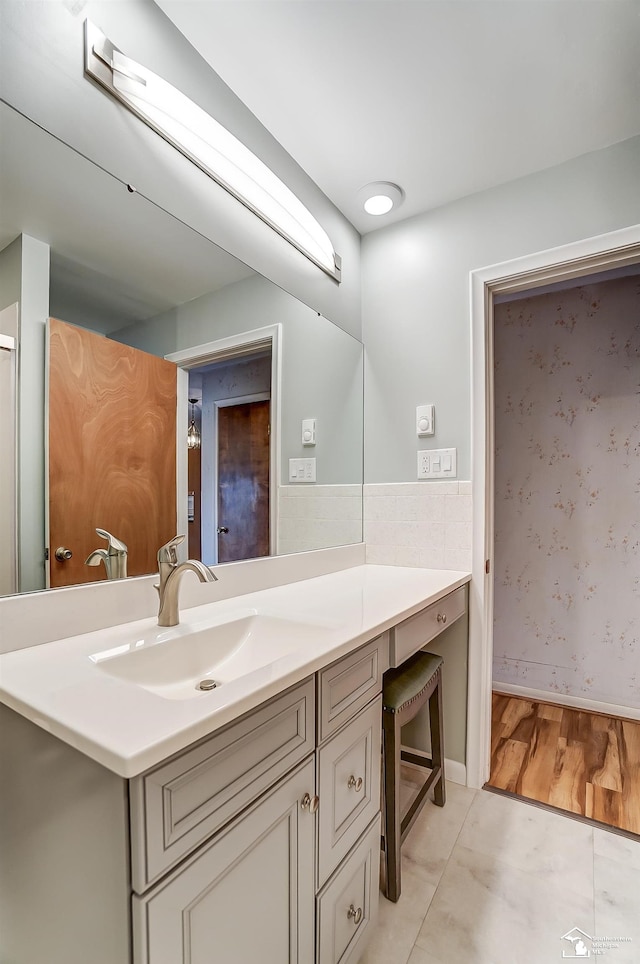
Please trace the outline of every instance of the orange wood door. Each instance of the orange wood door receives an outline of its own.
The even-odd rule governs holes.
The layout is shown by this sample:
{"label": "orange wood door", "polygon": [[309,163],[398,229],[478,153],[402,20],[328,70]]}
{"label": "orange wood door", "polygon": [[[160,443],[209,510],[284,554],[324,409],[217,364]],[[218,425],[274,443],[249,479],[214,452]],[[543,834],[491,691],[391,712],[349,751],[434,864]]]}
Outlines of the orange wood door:
{"label": "orange wood door", "polygon": [[[108,531],[128,546],[128,575],[138,575],[157,572],[156,550],[176,534],[176,420],[177,372],[173,363],[54,319],[49,319],[48,335],[49,471],[49,535],[50,585],[54,587],[106,579],[105,566],[89,567],[84,562],[92,551],[107,545],[95,532],[96,526]],[[54,558],[57,547],[70,548],[73,557],[62,563]]]}
{"label": "orange wood door", "polygon": [[218,534],[218,562],[225,562],[269,555],[269,432],[270,402],[266,400],[218,408],[218,528],[228,529]]}

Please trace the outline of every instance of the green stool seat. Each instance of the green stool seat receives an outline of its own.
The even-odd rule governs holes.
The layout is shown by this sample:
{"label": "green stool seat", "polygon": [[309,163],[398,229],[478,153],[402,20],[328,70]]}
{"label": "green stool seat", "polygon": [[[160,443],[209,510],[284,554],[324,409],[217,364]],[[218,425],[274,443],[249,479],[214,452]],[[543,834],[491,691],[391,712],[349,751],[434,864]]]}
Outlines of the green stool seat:
{"label": "green stool seat", "polygon": [[397,668],[389,670],[384,676],[383,689],[383,708],[392,712],[399,712],[408,703],[420,697],[423,690],[427,687],[433,676],[443,663],[442,657],[438,655],[419,651]]}
{"label": "green stool seat", "polygon": [[[426,801],[429,790],[434,787],[434,802],[441,807],[445,802],[445,789],[442,700],[441,687],[443,658],[436,654],[419,651],[398,667],[387,671],[383,678],[383,771],[384,815],[382,844],[384,851],[384,867],[385,871],[384,894],[390,900],[396,902],[401,894],[401,845]],[[428,701],[431,744],[431,756],[417,749],[401,746],[401,728],[413,718]],[[429,769],[430,773],[404,814],[400,811],[400,765],[402,761]]]}

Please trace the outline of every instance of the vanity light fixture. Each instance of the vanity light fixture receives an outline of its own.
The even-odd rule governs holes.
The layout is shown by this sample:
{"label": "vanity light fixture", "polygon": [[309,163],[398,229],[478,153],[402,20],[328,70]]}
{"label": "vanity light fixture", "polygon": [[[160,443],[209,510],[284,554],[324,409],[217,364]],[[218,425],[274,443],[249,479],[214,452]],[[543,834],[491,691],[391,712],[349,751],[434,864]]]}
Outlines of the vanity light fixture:
{"label": "vanity light fixture", "polygon": [[198,400],[195,398],[191,398],[188,400],[191,405],[191,418],[187,434],[187,443],[188,449],[200,449],[201,445],[201,436],[195,422],[195,409],[194,407]]}
{"label": "vanity light fixture", "polygon": [[258,216],[320,268],[339,282],[341,275],[341,261],[324,229],[298,198],[263,162],[233,135],[185,95],[155,73],[125,55],[88,19],[85,23],[85,72],[104,87],[154,130]]}
{"label": "vanity light fixture", "polygon": [[404,193],[399,186],[390,182],[373,182],[364,186],[358,193],[358,199],[368,214],[378,216],[386,214],[400,205],[404,199]]}

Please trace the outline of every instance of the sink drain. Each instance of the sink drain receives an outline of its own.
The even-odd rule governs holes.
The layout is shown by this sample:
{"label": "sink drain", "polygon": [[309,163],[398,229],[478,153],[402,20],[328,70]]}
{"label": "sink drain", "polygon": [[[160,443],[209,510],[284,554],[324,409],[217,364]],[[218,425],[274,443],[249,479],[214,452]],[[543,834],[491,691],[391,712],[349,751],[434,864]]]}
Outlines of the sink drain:
{"label": "sink drain", "polygon": [[214,679],[206,678],[197,683],[196,689],[203,691],[208,691],[218,687],[221,684]]}

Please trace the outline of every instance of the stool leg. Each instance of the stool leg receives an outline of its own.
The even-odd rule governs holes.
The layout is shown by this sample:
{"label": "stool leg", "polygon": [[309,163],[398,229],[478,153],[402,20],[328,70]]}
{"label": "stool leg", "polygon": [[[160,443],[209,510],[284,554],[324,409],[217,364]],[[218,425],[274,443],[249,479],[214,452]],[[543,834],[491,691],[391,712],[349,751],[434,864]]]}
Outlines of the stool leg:
{"label": "stool leg", "polygon": [[396,722],[396,715],[389,712],[383,712],[384,793],[385,797],[384,830],[385,848],[384,852],[385,868],[385,897],[394,903],[399,899],[401,888],[401,825],[400,802],[400,765],[401,743],[400,727]]}
{"label": "stool leg", "polygon": [[441,695],[441,675],[439,671],[438,682],[432,695],[429,700],[429,707],[432,753],[432,761],[434,769],[440,767],[440,776],[434,785],[434,802],[440,807],[444,806],[446,797],[445,782],[443,737],[444,733],[443,720],[443,711]]}

